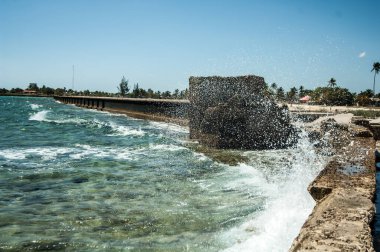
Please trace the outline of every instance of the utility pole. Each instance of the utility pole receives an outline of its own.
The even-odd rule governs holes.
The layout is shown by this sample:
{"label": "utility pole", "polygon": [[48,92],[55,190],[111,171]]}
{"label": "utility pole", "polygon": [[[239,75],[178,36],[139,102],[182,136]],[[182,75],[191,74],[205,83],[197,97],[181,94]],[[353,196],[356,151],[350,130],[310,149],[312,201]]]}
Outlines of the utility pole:
{"label": "utility pole", "polygon": [[72,90],[74,90],[74,81],[75,67],[76,66],[72,65]]}

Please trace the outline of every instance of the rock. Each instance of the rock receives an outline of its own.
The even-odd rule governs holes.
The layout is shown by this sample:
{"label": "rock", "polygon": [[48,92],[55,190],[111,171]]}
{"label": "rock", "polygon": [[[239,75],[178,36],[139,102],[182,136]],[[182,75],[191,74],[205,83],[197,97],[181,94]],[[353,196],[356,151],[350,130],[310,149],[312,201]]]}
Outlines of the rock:
{"label": "rock", "polygon": [[295,144],[297,140],[297,131],[290,123],[290,118],[289,113],[286,107],[280,107],[272,100],[264,94],[265,88],[265,83],[263,78],[255,76],[244,76],[240,77],[190,77],[190,99],[191,107],[189,113],[190,138],[197,139],[203,144],[211,147],[222,148],[247,149],[265,149],[284,148]]}
{"label": "rock", "polygon": [[371,121],[369,127],[372,132],[374,136],[375,141],[376,140],[380,140],[380,123],[373,123]]}
{"label": "rock", "polygon": [[334,120],[320,122],[320,131],[323,136],[329,135],[327,148],[331,149],[335,154],[326,166],[308,187],[310,193],[316,202],[315,207],[303,226],[298,236],[293,243],[289,251],[374,251],[372,242],[371,225],[374,214],[374,205],[372,201],[375,193],[375,148],[376,144],[373,138],[369,136],[370,132],[365,127],[351,124],[347,125],[339,123]]}
{"label": "rock", "polygon": [[367,128],[369,128],[370,122],[369,124],[369,120],[364,118],[365,117],[359,116],[353,116],[351,120],[351,123],[357,125],[363,126]]}
{"label": "rock", "polygon": [[353,137],[373,137],[373,133],[367,128],[363,126],[355,125],[351,125],[349,131]]}

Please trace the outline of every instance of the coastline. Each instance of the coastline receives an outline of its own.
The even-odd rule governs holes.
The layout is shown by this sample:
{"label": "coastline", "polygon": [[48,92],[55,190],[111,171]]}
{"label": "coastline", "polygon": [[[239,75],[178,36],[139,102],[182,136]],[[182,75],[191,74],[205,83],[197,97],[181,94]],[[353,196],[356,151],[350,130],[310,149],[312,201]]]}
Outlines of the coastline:
{"label": "coastline", "polygon": [[[321,139],[326,133],[335,135],[335,142],[331,143],[333,152],[331,160],[310,185],[308,189],[316,202],[315,207],[294,241],[290,251],[313,250],[317,251],[326,249],[331,250],[360,250],[373,251],[373,240],[371,232],[371,223],[375,214],[373,201],[375,192],[375,161],[374,157],[375,141],[371,132],[364,127],[352,124],[351,120],[342,122],[338,118],[338,122],[328,126],[319,119],[318,130]],[[63,100],[64,103],[71,103],[81,107],[96,109],[112,112],[123,113],[136,118],[176,123],[182,125],[188,125],[188,120],[184,117],[180,118],[176,117],[176,113],[153,113],[148,110],[142,111],[134,111],[123,108],[115,108],[99,107],[99,103],[93,102],[79,104],[72,100]],[[111,100],[144,104],[149,107],[156,102],[174,104],[188,104],[187,101],[140,99],[131,99],[115,98]],[[294,112],[305,111],[310,105],[294,107],[289,111]],[[310,113],[321,112],[321,106],[315,106],[311,105],[313,109]],[[347,112],[347,107],[339,107],[340,111],[335,108],[335,114],[339,111]],[[315,127],[310,130],[311,134],[315,131]],[[98,98],[88,97],[93,100]],[[362,108],[350,108],[358,110]],[[82,100],[82,97],[75,97]],[[74,97],[64,97],[69,99]],[[322,111],[320,116],[324,115]]]}
{"label": "coastline", "polygon": [[374,251],[371,225],[375,214],[374,203],[376,183],[375,178],[375,151],[376,143],[372,133],[367,128],[350,123],[344,123],[336,117],[336,121],[331,119],[320,123],[316,128],[321,134],[322,139],[325,134],[330,134],[330,143],[332,157],[326,166],[308,187],[309,192],[316,202],[316,205],[301,229],[299,234],[295,239],[289,251]]}

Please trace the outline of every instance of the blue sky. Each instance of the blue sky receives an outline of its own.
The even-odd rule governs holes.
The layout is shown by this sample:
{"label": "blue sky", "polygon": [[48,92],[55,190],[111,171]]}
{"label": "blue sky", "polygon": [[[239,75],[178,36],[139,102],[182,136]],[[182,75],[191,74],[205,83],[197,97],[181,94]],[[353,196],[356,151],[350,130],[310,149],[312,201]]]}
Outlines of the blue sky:
{"label": "blue sky", "polygon": [[130,84],[139,83],[140,87],[162,91],[187,88],[189,76],[208,76],[213,75],[232,76],[254,74],[264,77],[268,84],[274,82],[286,89],[302,85],[309,89],[326,84],[332,76],[340,86],[348,88],[355,92],[373,87],[372,63],[380,60],[380,1],[321,0],[241,1],[205,0],[201,1],[117,0],[63,0],[0,0],[0,87],[6,88],[19,87],[25,88],[29,82],[55,87],[72,87],[72,66],[75,65],[75,89],[81,90],[88,89],[114,92],[123,75],[129,80]]}

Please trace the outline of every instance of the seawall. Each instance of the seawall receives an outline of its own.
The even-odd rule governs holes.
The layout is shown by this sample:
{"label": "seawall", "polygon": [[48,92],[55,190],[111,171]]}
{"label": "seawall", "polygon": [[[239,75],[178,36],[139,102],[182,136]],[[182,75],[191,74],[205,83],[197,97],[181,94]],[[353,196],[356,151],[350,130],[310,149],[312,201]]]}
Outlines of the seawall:
{"label": "seawall", "polygon": [[[81,107],[120,113],[123,113],[136,118],[176,123],[182,125],[189,125],[189,113],[191,104],[189,100],[158,99],[138,98],[125,98],[103,97],[79,96],[54,96],[54,99],[67,104],[73,104]],[[293,118],[308,122],[324,116],[332,115],[336,112],[341,113],[346,113],[355,110],[373,110],[373,108],[357,107],[336,107],[331,111],[327,111],[325,106],[301,105],[292,104],[288,106],[290,114]],[[23,97],[27,95],[19,95]],[[37,97],[44,97],[42,96],[34,96]]]}
{"label": "seawall", "polygon": [[72,104],[81,107],[125,114],[134,118],[145,119],[175,123],[180,125],[187,126],[188,124],[188,112],[190,104],[188,100],[177,100],[155,99],[129,98],[99,97],[77,96],[54,96],[54,99],[66,104]]}
{"label": "seawall", "polygon": [[312,212],[304,224],[298,236],[293,243],[290,251],[374,251],[371,226],[375,213],[374,202],[376,182],[375,177],[375,140],[371,131],[364,127],[350,123],[343,123],[338,120],[329,119],[319,124],[315,123],[310,130],[320,143],[322,151],[328,151],[331,156],[330,161],[310,185],[308,189],[316,204]]}

